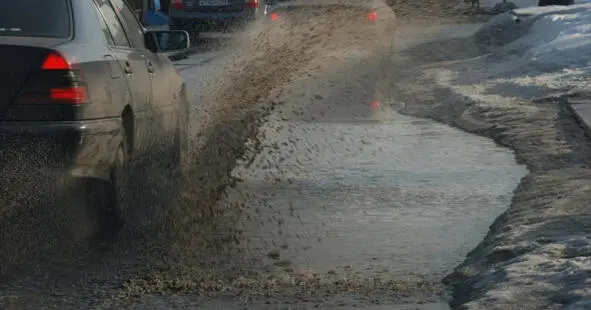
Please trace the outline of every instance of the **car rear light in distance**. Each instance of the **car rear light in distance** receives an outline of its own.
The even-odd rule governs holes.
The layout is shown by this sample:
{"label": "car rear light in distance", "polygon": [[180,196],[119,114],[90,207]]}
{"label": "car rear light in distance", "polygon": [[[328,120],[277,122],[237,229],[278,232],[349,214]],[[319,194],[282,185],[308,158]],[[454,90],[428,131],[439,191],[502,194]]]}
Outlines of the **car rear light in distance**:
{"label": "car rear light in distance", "polygon": [[369,21],[376,21],[377,19],[377,13],[375,12],[370,12],[368,18]]}
{"label": "car rear light in distance", "polygon": [[184,5],[183,0],[172,0],[172,6],[176,9],[184,9]]}
{"label": "car rear light in distance", "polygon": [[245,4],[244,5],[245,8],[258,8],[259,6],[259,1],[257,0],[246,0]]}
{"label": "car rear light in distance", "polygon": [[15,104],[62,104],[77,105],[85,103],[88,99],[87,87],[83,80],[82,75],[76,64],[71,62],[67,57],[60,53],[51,51],[44,59],[39,68],[33,72],[26,82],[16,100]]}

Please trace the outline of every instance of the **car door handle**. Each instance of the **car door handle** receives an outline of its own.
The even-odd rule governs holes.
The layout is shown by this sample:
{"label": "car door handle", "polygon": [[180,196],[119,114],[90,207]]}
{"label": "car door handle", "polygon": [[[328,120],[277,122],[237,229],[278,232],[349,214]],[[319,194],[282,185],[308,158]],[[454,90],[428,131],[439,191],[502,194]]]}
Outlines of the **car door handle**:
{"label": "car door handle", "polygon": [[148,68],[148,72],[150,73],[154,73],[154,69],[151,61],[148,61],[148,65],[147,63]]}
{"label": "car door handle", "polygon": [[133,72],[132,68],[129,62],[127,60],[125,63],[124,71],[127,75],[131,75]]}

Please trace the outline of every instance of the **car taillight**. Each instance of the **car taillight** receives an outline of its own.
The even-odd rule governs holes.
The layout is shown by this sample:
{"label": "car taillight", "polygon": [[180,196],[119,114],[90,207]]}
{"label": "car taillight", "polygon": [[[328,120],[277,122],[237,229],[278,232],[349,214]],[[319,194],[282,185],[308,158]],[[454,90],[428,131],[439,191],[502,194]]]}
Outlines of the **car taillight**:
{"label": "car taillight", "polygon": [[21,92],[15,102],[17,104],[71,104],[76,105],[85,103],[88,99],[87,87],[83,80],[81,72],[76,65],[66,58],[63,54],[56,52],[50,52],[44,59],[39,68],[33,72],[26,82]]}
{"label": "car taillight", "polygon": [[65,88],[54,88],[50,89],[50,98],[55,101],[60,102],[74,104],[80,104],[84,103],[87,99],[87,94],[86,87],[80,86],[75,87]]}
{"label": "car taillight", "polygon": [[176,9],[183,9],[184,7],[184,5],[183,0],[172,0],[172,6]]}
{"label": "car taillight", "polygon": [[72,67],[67,59],[60,54],[53,52],[48,55],[45,59],[42,65],[42,70],[70,70],[73,68]]}
{"label": "car taillight", "polygon": [[257,0],[247,0],[244,5],[245,8],[258,8],[259,6],[259,1]]}
{"label": "car taillight", "polygon": [[368,17],[369,22],[370,21],[374,21],[377,20],[377,13],[375,12],[371,12]]}

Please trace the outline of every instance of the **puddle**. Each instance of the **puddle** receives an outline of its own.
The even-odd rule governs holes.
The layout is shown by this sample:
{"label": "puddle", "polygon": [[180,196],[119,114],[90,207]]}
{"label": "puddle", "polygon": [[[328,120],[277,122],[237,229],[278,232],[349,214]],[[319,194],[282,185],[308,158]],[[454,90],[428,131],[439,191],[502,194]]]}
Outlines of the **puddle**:
{"label": "puddle", "polygon": [[[300,266],[322,272],[345,266],[364,271],[386,270],[391,274],[406,276],[410,274],[439,278],[450,272],[481,239],[494,219],[508,207],[512,193],[526,169],[515,164],[513,153],[483,138],[464,133],[440,124],[420,122],[408,116],[395,115],[393,119],[380,123],[320,123],[286,122],[279,133],[273,128],[273,138],[263,142],[266,146],[291,140],[291,144],[269,154],[265,149],[250,168],[237,173],[243,181],[232,193],[231,199],[240,199],[248,195],[264,201],[259,209],[263,214],[252,214],[250,218],[255,220],[245,223],[252,249],[267,251],[281,244],[288,247],[280,256]],[[261,228],[256,219],[266,219],[272,214],[285,220]]]}

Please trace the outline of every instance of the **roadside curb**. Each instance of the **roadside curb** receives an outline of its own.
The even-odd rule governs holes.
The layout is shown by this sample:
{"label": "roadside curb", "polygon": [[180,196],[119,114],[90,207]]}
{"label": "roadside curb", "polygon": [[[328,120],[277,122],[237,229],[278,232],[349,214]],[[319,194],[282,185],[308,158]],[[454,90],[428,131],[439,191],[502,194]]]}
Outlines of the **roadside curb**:
{"label": "roadside curb", "polygon": [[576,121],[584,131],[586,136],[591,139],[591,96],[580,96],[582,97],[566,98],[562,100],[566,107],[573,116]]}

